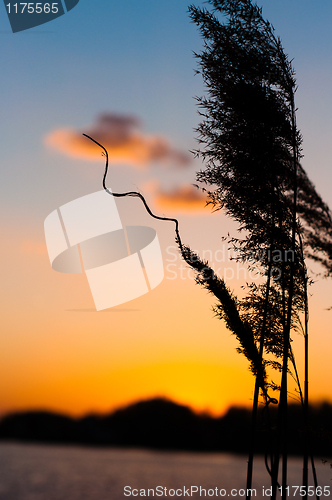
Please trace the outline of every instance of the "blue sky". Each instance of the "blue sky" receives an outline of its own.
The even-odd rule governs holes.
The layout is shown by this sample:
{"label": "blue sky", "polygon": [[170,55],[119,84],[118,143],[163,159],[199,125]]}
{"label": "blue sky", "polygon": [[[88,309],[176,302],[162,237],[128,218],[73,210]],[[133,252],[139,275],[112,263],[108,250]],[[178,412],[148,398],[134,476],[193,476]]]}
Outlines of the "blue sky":
{"label": "blue sky", "polygon": [[[201,42],[195,26],[190,23],[187,14],[187,2],[183,0],[107,2],[81,0],[78,6],[65,16],[43,26],[13,35],[9,31],[9,23],[5,16],[5,8],[1,4],[0,33],[3,42],[0,54],[0,63],[3,70],[0,85],[2,117],[0,130],[3,144],[1,165],[5,172],[5,202],[11,204],[13,189],[17,192],[18,182],[23,182],[20,193],[26,204],[26,191],[31,182],[31,177],[40,176],[40,183],[47,181],[46,169],[58,169],[57,162],[70,163],[66,158],[48,157],[40,137],[54,128],[62,126],[84,127],[90,125],[97,114],[106,110],[137,115],[144,121],[146,131],[166,134],[177,145],[187,149],[194,147],[193,128],[199,123],[193,96],[202,94],[203,86],[200,77],[194,76],[195,61],[192,55],[193,50],[199,51]],[[297,98],[299,126],[304,136],[305,158],[304,163],[312,172],[319,189],[326,198],[329,194],[325,181],[319,183],[323,175],[327,175],[329,138],[332,126],[330,92],[332,75],[331,66],[332,38],[330,34],[330,23],[332,16],[332,4],[327,0],[315,3],[303,0],[279,1],[266,0],[261,3],[265,16],[274,24],[277,34],[281,36],[285,49],[294,61],[299,87]],[[15,172],[15,183],[11,176]]]}

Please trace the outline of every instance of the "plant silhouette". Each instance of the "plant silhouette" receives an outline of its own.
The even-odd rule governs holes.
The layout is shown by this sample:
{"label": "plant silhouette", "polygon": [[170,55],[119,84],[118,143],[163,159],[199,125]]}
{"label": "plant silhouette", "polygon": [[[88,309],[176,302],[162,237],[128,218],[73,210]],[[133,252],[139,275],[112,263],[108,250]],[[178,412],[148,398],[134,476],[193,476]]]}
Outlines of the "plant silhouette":
{"label": "plant silhouette", "polygon": [[[208,96],[197,99],[203,119],[197,130],[200,147],[196,154],[205,160],[206,168],[197,174],[197,180],[214,187],[210,193],[210,201],[216,209],[222,209],[239,224],[239,230],[245,233],[244,238],[230,240],[240,260],[256,266],[266,278],[266,283],[258,287],[251,284],[247,298],[239,302],[240,310],[251,326],[259,347],[262,367],[268,365],[281,371],[280,395],[274,455],[271,460],[273,499],[277,493],[279,457],[280,447],[282,452],[282,497],[287,498],[287,411],[289,360],[293,366],[294,374],[303,403],[305,428],[308,429],[308,309],[307,288],[309,280],[304,257],[308,255],[323,263],[328,269],[331,252],[331,218],[329,209],[319,196],[300,164],[302,137],[297,127],[295,102],[296,84],[293,67],[270,23],[263,18],[262,9],[248,0],[208,0],[211,10],[191,6],[189,10],[191,19],[199,28],[205,42],[203,52],[197,56]],[[301,327],[300,313],[304,315],[305,361],[305,380],[303,397],[291,345],[290,331]],[[253,409],[252,443],[249,457],[247,489],[251,487],[254,442],[259,386],[256,381]],[[308,485],[308,435],[304,451],[303,484],[306,490]],[[277,251],[280,256],[276,275],[275,260],[270,256]],[[263,361],[263,351],[276,359]],[[223,303],[216,309],[223,314]],[[256,258],[259,251],[263,258]]]}
{"label": "plant silhouette", "polygon": [[[190,18],[198,27],[204,40],[204,48],[201,54],[195,54],[208,94],[197,100],[202,121],[197,129],[199,148],[193,153],[204,160],[205,168],[197,173],[197,182],[209,186],[209,203],[217,210],[221,209],[238,224],[242,238],[227,238],[235,252],[237,260],[255,268],[261,277],[261,284],[248,283],[246,296],[240,300],[231,292],[225,280],[215,274],[211,266],[181,241],[177,219],[156,216],[150,209],[143,195],[137,192],[113,193],[107,189],[108,151],[91,137],[86,136],[102,148],[106,157],[106,166],[103,180],[103,188],[114,197],[132,196],[140,198],[149,214],[156,219],[174,222],[176,239],[182,258],[196,273],[196,282],[216,298],[215,312],[239,342],[238,351],[246,357],[255,379],[251,434],[247,478],[247,498],[250,498],[259,397],[261,393],[268,422],[270,403],[278,405],[275,430],[271,431],[272,448],[267,450],[266,465],[271,476],[272,498],[276,498],[279,482],[279,455],[282,454],[282,499],[286,498],[289,427],[288,423],[289,377],[294,377],[303,409],[303,428],[305,436],[303,450],[303,484],[307,498],[308,476],[308,461],[310,457],[316,488],[318,484],[310,446],[308,414],[308,289],[310,282],[305,257],[313,258],[324,266],[327,275],[332,275],[332,220],[330,211],[317,192],[300,163],[302,137],[297,127],[295,101],[296,85],[294,69],[272,25],[263,18],[261,9],[250,0],[206,0],[210,10],[189,6]],[[297,331],[303,333],[305,349],[305,366],[304,389],[301,384],[291,343],[291,334]],[[279,392],[279,400],[271,396],[271,391]],[[273,377],[280,375],[280,381],[276,383]]]}

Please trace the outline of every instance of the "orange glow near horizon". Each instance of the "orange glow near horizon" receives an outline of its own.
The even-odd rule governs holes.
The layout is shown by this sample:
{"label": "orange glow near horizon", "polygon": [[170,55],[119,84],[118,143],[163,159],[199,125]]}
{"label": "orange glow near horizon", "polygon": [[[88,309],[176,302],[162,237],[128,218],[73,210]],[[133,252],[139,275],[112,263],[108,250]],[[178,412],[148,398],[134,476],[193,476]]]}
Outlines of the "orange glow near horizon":
{"label": "orange glow near horizon", "polygon": [[[164,397],[200,412],[222,415],[231,405],[251,407],[254,380],[245,358],[236,352],[237,341],[211,311],[214,299],[184,274],[186,280],[167,272],[164,281],[153,291],[131,302],[112,309],[96,312],[85,275],[64,274],[53,272],[43,248],[42,236],[27,240],[24,232],[8,230],[3,237],[14,241],[11,249],[3,246],[1,258],[11,263],[5,271],[3,278],[8,284],[2,303],[4,310],[2,329],[6,333],[2,342],[0,369],[2,383],[0,389],[0,414],[16,411],[43,409],[79,416],[91,413],[106,413],[135,402],[156,397]],[[312,402],[331,400],[329,353],[331,349],[329,298],[330,283],[325,281],[312,286],[310,333],[310,394]],[[301,378],[303,373],[303,338],[294,334],[294,347],[298,357],[298,367]],[[180,261],[173,262],[173,254],[168,256],[175,270]],[[239,289],[234,279],[232,285]]]}
{"label": "orange glow near horizon", "polygon": [[[11,395],[7,394],[7,401],[11,406],[11,411],[16,410],[37,409],[50,410],[75,416],[82,416],[89,413],[107,413],[135,402],[160,397],[191,407],[195,412],[205,412],[216,416],[224,413],[230,405],[251,407],[249,397],[252,381],[250,376],[243,381],[244,373],[228,367],[205,365],[170,363],[169,364],[144,366],[124,369],[112,369],[89,373],[67,374],[65,368],[61,376],[56,376],[51,373],[33,384],[27,380],[23,385],[21,381],[14,382],[11,388]],[[226,378],[232,379],[232,386],[225,387]],[[237,388],[237,395],[233,394],[234,388]]]}

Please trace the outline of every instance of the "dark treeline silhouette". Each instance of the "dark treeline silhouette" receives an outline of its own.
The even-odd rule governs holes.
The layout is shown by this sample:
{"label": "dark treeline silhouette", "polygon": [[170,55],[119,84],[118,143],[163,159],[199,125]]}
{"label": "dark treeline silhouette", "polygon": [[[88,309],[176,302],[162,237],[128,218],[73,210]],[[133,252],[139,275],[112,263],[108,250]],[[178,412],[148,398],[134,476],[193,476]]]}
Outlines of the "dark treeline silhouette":
{"label": "dark treeline silhouette", "polygon": [[[107,415],[92,415],[77,419],[49,412],[34,411],[11,414],[4,417],[0,423],[0,439],[15,441],[89,445],[98,446],[139,447],[167,450],[216,451],[243,453],[247,452],[250,437],[251,417],[250,411],[244,408],[231,407],[224,416],[216,418],[205,414],[196,414],[189,408],[161,398],[136,403]],[[310,408],[314,453],[319,458],[332,457],[332,405],[325,403]],[[291,436],[289,452],[299,456],[303,450],[303,413],[299,404],[290,405],[289,412],[290,421],[289,432]],[[263,410],[258,420],[257,451],[262,454],[269,453],[271,446],[269,428],[266,423]],[[276,422],[277,410],[270,412],[269,418]]]}

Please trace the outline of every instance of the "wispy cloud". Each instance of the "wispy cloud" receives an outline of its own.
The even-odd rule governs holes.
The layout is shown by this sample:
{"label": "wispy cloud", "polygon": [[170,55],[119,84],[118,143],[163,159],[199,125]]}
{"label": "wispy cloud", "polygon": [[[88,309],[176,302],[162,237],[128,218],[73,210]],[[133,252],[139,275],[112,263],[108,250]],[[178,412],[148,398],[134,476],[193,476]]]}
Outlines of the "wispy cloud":
{"label": "wispy cloud", "polygon": [[101,154],[100,148],[86,138],[82,136],[83,132],[91,136],[108,150],[110,163],[129,164],[136,167],[145,167],[154,162],[165,162],[179,166],[187,166],[191,160],[189,153],[175,149],[166,137],[155,135],[146,135],[141,131],[142,127],[141,121],[134,116],[110,113],[105,113],[98,116],[94,124],[81,131],[69,128],[58,129],[51,132],[45,137],[46,145],[72,157],[94,160],[100,158]]}
{"label": "wispy cloud", "polygon": [[171,210],[188,213],[207,212],[206,204],[207,202],[207,195],[193,186],[189,185],[183,185],[169,191],[158,188],[154,194],[154,205],[161,210]]}

